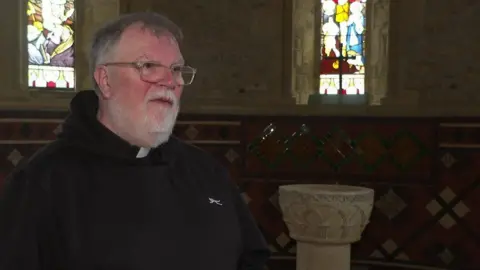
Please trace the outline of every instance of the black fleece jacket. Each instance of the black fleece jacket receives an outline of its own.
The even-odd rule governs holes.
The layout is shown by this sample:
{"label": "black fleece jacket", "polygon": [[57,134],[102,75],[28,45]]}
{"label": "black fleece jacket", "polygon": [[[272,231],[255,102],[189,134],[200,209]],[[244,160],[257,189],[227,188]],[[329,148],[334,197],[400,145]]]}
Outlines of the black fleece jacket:
{"label": "black fleece jacket", "polygon": [[82,91],[71,101],[71,110],[57,139],[39,151],[26,162],[22,163],[8,176],[0,195],[0,270],[241,270],[262,270],[269,255],[264,239],[235,186],[229,179],[228,173],[217,161],[202,150],[186,144],[173,137],[168,142],[153,150],[145,158],[136,158],[139,148],[128,144],[97,121],[98,99],[93,91]]}

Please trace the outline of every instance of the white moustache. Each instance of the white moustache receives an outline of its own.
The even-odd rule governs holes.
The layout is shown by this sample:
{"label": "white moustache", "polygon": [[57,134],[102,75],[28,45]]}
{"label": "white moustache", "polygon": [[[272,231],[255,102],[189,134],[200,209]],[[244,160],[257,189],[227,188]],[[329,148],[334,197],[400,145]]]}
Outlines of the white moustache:
{"label": "white moustache", "polygon": [[174,95],[173,91],[167,90],[163,90],[159,91],[153,91],[149,92],[146,98],[146,100],[147,102],[153,100],[160,99],[165,100],[172,104],[174,108],[175,107],[178,106],[178,100],[176,96]]}

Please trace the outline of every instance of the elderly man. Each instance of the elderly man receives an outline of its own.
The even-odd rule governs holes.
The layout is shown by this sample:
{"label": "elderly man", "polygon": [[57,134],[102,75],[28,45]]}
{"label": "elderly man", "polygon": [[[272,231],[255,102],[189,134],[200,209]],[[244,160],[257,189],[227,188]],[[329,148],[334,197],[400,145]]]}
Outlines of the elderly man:
{"label": "elderly man", "polygon": [[29,161],[21,164],[8,178],[0,200],[0,270],[187,270],[198,269],[213,270],[262,269],[269,255],[265,242],[240,195],[229,179],[227,171],[206,153],[171,136],[179,108],[183,87],[192,83],[196,70],[186,65],[179,48],[182,34],[179,28],[165,17],[152,13],[136,13],[123,16],[99,30],[95,36],[91,50],[91,69],[96,91],[81,91],[71,101],[71,111],[57,140],[36,153]]}

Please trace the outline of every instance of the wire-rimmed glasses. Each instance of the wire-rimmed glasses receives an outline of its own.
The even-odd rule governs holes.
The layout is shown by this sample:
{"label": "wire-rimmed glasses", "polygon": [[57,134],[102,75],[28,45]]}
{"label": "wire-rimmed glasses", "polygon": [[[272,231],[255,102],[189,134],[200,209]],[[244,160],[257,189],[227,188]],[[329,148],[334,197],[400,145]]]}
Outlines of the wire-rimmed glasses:
{"label": "wire-rimmed glasses", "polygon": [[180,86],[190,85],[193,81],[196,73],[196,69],[192,67],[188,66],[183,66],[181,65],[168,67],[161,64],[157,62],[147,61],[139,61],[135,62],[111,62],[102,64],[100,65],[107,66],[127,66],[135,68],[139,73],[142,80],[152,83],[157,83],[164,79],[166,75],[170,72],[175,83]]}

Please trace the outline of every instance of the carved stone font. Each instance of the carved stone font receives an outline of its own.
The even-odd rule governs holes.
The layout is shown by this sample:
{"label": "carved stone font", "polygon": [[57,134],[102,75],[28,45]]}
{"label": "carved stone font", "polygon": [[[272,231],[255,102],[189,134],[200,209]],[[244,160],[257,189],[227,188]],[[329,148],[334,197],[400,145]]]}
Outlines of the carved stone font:
{"label": "carved stone font", "polygon": [[351,243],[359,241],[362,233],[369,221],[374,201],[374,191],[368,188],[352,186],[334,185],[288,185],[279,187],[279,202],[283,215],[284,220],[289,230],[290,236],[297,241],[297,270],[317,269],[332,270],[350,270],[350,247]]}

